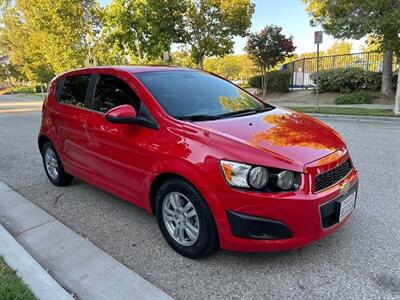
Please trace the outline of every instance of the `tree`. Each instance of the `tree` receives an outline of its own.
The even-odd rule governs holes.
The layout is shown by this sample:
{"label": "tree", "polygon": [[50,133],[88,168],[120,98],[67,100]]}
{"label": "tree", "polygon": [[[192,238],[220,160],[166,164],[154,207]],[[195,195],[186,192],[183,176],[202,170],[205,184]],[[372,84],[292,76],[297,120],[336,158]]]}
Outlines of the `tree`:
{"label": "tree", "polygon": [[195,68],[196,66],[194,62],[192,61],[191,56],[189,51],[185,49],[181,49],[180,51],[176,51],[172,53],[171,54],[171,60],[173,65],[175,65],[190,68]]}
{"label": "tree", "polygon": [[375,52],[380,51],[382,47],[381,42],[382,44],[382,37],[373,34],[369,34],[371,35],[368,35],[367,40],[366,40],[364,45],[361,46],[361,51],[364,52]]}
{"label": "tree", "polygon": [[98,5],[95,0],[69,1],[35,0],[16,0],[3,5],[0,35],[2,43],[7,45],[5,50],[13,65],[18,67],[32,82],[47,83],[54,75],[83,65],[88,48],[85,42],[85,36],[93,27]]}
{"label": "tree", "polygon": [[183,34],[182,29],[182,25],[183,15],[186,9],[185,2],[178,0],[113,0],[110,5],[106,7],[103,17],[104,26],[102,38],[103,42],[103,49],[97,52],[102,52],[104,60],[108,59],[104,53],[110,51],[109,59],[113,62],[120,61],[123,63],[147,63],[161,57],[163,51],[169,51],[172,42],[180,42]]}
{"label": "tree", "polygon": [[274,25],[267,26],[258,33],[251,33],[246,44],[245,49],[248,53],[250,57],[261,70],[263,74],[262,86],[263,92],[263,96],[266,96],[267,88],[267,69],[271,68],[283,61],[292,54],[296,47],[293,44],[292,37],[287,38],[286,36],[281,33],[282,28]]}
{"label": "tree", "polygon": [[327,49],[326,54],[327,55],[335,55],[346,54],[350,54],[352,49],[352,45],[350,42],[342,41],[335,41],[331,46],[331,47]]}
{"label": "tree", "polygon": [[204,69],[219,75],[225,78],[232,80],[237,80],[246,81],[250,77],[256,74],[257,70],[253,63],[247,54],[243,54],[235,55],[231,54],[223,57],[216,57],[206,58],[204,61]]}
{"label": "tree", "polygon": [[202,69],[205,56],[223,56],[232,52],[234,42],[233,39],[236,36],[246,36],[251,25],[251,18],[254,12],[254,4],[249,0],[186,0],[187,7],[184,18],[183,28],[185,33],[182,41],[190,46],[192,58],[197,65]]}
{"label": "tree", "polygon": [[382,37],[381,47],[385,52],[383,64],[383,70],[381,94],[386,97],[393,98],[394,94],[392,87],[392,67],[393,51],[399,56],[400,50],[400,40],[398,36],[400,25],[400,1],[386,0],[355,0],[351,1],[345,0],[303,0],[307,5],[307,10],[312,18],[311,24],[321,24],[326,32],[338,38],[350,38],[359,39],[368,34],[373,34]]}

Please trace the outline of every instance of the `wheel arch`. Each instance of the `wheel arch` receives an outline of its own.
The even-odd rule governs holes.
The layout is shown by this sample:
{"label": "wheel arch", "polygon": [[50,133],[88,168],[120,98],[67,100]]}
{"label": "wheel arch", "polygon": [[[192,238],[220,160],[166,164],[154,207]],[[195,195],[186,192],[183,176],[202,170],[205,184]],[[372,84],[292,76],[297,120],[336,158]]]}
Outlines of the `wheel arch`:
{"label": "wheel arch", "polygon": [[38,139],[38,143],[39,151],[41,152],[44,145],[48,140],[51,144],[51,142],[50,138],[45,135],[41,134],[43,135],[40,135]]}
{"label": "wheel arch", "polygon": [[183,180],[187,182],[191,185],[197,190],[199,190],[194,186],[195,185],[182,176],[176,173],[170,172],[163,172],[165,173],[158,174],[153,180],[150,187],[150,192],[149,196],[151,211],[154,216],[155,212],[155,201],[156,195],[158,190],[161,185],[170,180],[174,178],[177,178]]}

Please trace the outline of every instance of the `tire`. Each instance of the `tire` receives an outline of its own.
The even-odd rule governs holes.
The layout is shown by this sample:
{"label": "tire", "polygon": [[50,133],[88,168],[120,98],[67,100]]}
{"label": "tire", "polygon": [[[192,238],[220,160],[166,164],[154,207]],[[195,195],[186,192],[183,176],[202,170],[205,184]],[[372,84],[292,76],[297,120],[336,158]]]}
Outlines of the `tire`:
{"label": "tire", "polygon": [[[216,226],[212,215],[205,201],[198,191],[189,183],[179,178],[174,178],[161,185],[156,195],[155,204],[155,211],[158,224],[162,234],[168,243],[175,251],[184,256],[192,259],[205,257],[210,255],[218,248],[218,238]],[[171,217],[170,211],[176,212],[172,204],[177,198],[181,205],[183,212],[180,213],[180,217]],[[186,229],[178,229],[179,233],[183,231],[183,238],[178,242],[179,237],[174,237],[173,223],[177,226],[178,222]],[[198,228],[197,239],[192,238],[197,232],[193,230]],[[191,208],[187,212],[185,216],[182,215],[187,207]],[[190,201],[193,209],[188,204]],[[194,208],[195,216],[193,216],[193,210]],[[165,206],[169,210],[164,210]],[[171,199],[175,199],[173,202]]]}
{"label": "tire", "polygon": [[[58,154],[56,150],[50,141],[46,141],[42,148],[42,155],[43,163],[46,174],[50,181],[52,183],[57,186],[65,186],[71,183],[74,177],[71,175],[65,172],[62,163]],[[47,155],[51,156],[50,160],[45,156]],[[47,163],[50,161],[51,166],[47,166]],[[57,169],[57,173],[54,173],[53,169]]]}

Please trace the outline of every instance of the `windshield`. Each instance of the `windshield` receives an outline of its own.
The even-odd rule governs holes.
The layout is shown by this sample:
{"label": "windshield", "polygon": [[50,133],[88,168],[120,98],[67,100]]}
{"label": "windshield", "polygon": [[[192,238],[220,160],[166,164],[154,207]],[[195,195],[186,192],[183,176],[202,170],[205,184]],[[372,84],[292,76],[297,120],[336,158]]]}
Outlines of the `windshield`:
{"label": "windshield", "polygon": [[139,73],[135,75],[146,87],[153,95],[167,113],[176,118],[183,119],[213,119],[250,113],[255,113],[261,110],[272,109],[272,107],[266,105],[228,82],[210,74],[197,71],[165,71],[163,72],[157,72]]}

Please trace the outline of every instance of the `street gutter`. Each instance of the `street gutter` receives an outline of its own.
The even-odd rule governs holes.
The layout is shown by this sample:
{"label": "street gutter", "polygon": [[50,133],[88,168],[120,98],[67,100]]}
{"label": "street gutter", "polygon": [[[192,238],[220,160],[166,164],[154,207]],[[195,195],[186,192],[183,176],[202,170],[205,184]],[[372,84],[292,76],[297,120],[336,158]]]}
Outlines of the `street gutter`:
{"label": "street gutter", "polygon": [[388,117],[374,116],[352,115],[327,114],[317,113],[305,113],[305,114],[316,118],[333,119],[341,120],[346,121],[370,121],[375,122],[394,123],[400,123],[400,117]]}

